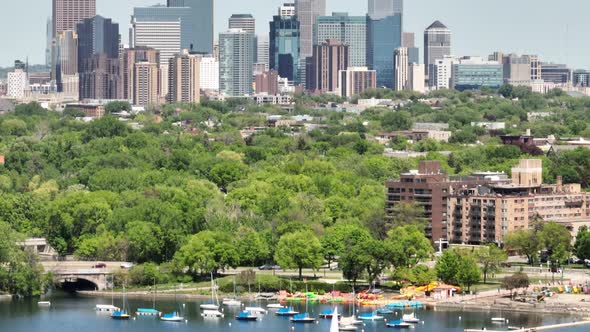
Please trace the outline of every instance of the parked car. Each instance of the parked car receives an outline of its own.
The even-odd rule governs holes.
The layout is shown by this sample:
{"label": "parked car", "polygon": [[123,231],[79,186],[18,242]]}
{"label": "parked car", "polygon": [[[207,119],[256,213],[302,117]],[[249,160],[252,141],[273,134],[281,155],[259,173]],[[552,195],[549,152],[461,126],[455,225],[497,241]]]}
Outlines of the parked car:
{"label": "parked car", "polygon": [[281,268],[280,266],[276,265],[264,265],[259,267],[259,270],[280,270]]}
{"label": "parked car", "polygon": [[94,265],[93,264],[92,268],[105,268],[108,266],[104,263],[98,263]]}
{"label": "parked car", "polygon": [[125,262],[123,263],[121,263],[120,267],[123,269],[131,269],[134,265],[133,263]]}

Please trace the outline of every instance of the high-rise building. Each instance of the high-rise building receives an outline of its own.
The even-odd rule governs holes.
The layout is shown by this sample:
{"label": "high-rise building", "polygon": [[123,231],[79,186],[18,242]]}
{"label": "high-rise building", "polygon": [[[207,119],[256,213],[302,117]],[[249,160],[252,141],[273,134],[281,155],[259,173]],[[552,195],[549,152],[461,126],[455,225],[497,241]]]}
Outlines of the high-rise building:
{"label": "high-rise building", "polygon": [[29,84],[28,75],[26,65],[22,62],[17,60],[15,62],[14,71],[7,73],[7,91],[6,96],[12,98],[16,99],[20,99],[24,98],[26,89],[27,91]]}
{"label": "high-rise building", "polygon": [[200,67],[201,55],[188,53],[188,50],[183,50],[182,53],[178,54],[173,58],[169,60],[169,91],[167,99],[169,103],[200,103]]}
{"label": "high-rise building", "polygon": [[270,70],[259,74],[255,76],[255,90],[256,94],[262,94],[275,95],[279,94],[278,78],[279,78],[278,72],[275,70]]}
{"label": "high-rise building", "polygon": [[408,82],[407,89],[411,91],[422,93],[426,93],[425,84],[425,68],[423,64],[410,63],[408,69]]}
{"label": "high-rise building", "polygon": [[87,19],[80,23],[79,22],[76,29],[78,36],[78,53],[79,63],[80,63],[94,55],[103,54],[110,58],[118,58],[119,52],[119,26],[117,23],[113,23],[111,19],[100,16],[95,16],[95,17]]}
{"label": "high-rise building", "polygon": [[289,15],[278,15],[273,17],[273,21],[270,22],[269,47],[269,68],[277,70],[280,76],[287,79],[291,82],[297,84],[301,82],[300,72],[298,69],[300,65],[300,35],[299,22],[295,16]]}
{"label": "high-rise building", "polygon": [[420,63],[420,61],[419,56],[420,58],[419,50],[420,49],[415,46],[415,34],[410,32],[403,32],[402,39],[402,47],[404,47],[408,49],[408,61],[410,64],[413,63]]}
{"label": "high-rise building", "polygon": [[346,70],[349,66],[349,46],[343,44],[337,40],[332,39],[318,45],[314,45],[312,57],[307,58],[307,81],[306,88],[310,91],[320,93],[337,93],[339,76],[340,70]]}
{"label": "high-rise building", "polygon": [[51,18],[47,18],[46,29],[46,40],[45,61],[45,65],[48,70],[51,70],[52,64],[52,54],[51,56],[53,41],[53,24]]}
{"label": "high-rise building", "polygon": [[429,75],[429,66],[437,59],[441,59],[445,56],[451,56],[451,30],[439,21],[435,21],[424,31],[424,62],[426,69],[426,75]]}
{"label": "high-rise building", "polygon": [[300,55],[298,69],[298,76],[302,82],[306,82],[306,58],[312,56],[313,50],[313,30],[318,16],[325,16],[326,8],[326,0],[295,0],[295,7],[297,20],[299,21],[300,37],[300,45],[299,49]]}
{"label": "high-rise building", "polygon": [[257,52],[256,63],[265,65],[265,70],[269,70],[269,37],[267,36],[257,36]]}
{"label": "high-rise building", "polygon": [[300,23],[300,51],[303,58],[311,56],[313,51],[313,29],[317,19],[320,16],[324,16],[326,11],[326,0],[296,0],[295,5],[296,15]]}
{"label": "high-rise building", "polygon": [[494,88],[498,88],[502,86],[504,82],[503,65],[493,61],[486,61],[479,57],[463,57],[452,65],[452,76],[451,80],[453,88],[461,91],[465,90],[480,89],[483,87]]}
{"label": "high-rise building", "polygon": [[545,82],[549,82],[557,84],[565,84],[571,82],[572,76],[572,70],[564,64],[542,63],[541,66],[541,77]]}
{"label": "high-rise building", "polygon": [[295,3],[284,3],[283,5],[279,7],[279,16],[283,16],[287,17],[296,16]]}
{"label": "high-rise building", "polygon": [[[158,50],[143,46],[139,46],[134,48],[125,49],[121,57],[121,72],[123,88],[123,94],[122,98],[128,100],[132,100],[135,105],[140,105],[144,106],[148,104],[154,104],[159,102],[160,87],[158,86],[154,89],[154,84],[159,84],[160,76],[159,68],[160,64],[160,54]],[[153,65],[158,66],[158,69],[154,72],[152,69]],[[135,71],[139,68],[143,71],[140,74]],[[154,81],[154,75],[156,75],[156,79]]]}
{"label": "high-rise building", "polygon": [[408,80],[409,70],[408,55],[407,48],[402,47],[395,49],[393,59],[394,65],[394,83],[393,90],[398,91],[408,90]]}
{"label": "high-rise building", "polygon": [[366,16],[349,16],[348,13],[333,13],[332,16],[320,16],[317,18],[316,25],[314,29],[314,44],[320,44],[329,39],[334,39],[339,41],[344,44],[349,45],[350,53],[350,66],[359,67],[366,66],[366,38],[367,20]]}
{"label": "high-rise building", "polygon": [[374,70],[370,70],[366,67],[349,67],[345,70],[339,70],[338,93],[340,96],[350,98],[363,92],[369,89],[376,89],[376,73]]}
{"label": "high-rise building", "polygon": [[160,103],[159,88],[159,63],[146,61],[136,62],[134,68],[134,76],[133,78],[134,82],[133,105],[146,106]]}
{"label": "high-rise building", "polygon": [[517,85],[530,85],[531,81],[531,74],[532,70],[531,63],[531,57],[524,55],[522,56],[514,54],[510,54],[508,55],[503,55],[499,62],[503,64],[504,76],[504,82],[508,84]]}
{"label": "high-rise building", "polygon": [[52,47],[52,58],[51,62],[53,66],[51,71],[52,75],[51,79],[55,83],[56,91],[64,93],[75,98],[79,97],[79,78],[78,74],[79,70],[78,65],[78,36],[74,31],[68,30],[59,33],[54,39]]}
{"label": "high-rise building", "polygon": [[168,0],[167,6],[160,5],[148,7],[135,7],[133,17],[138,21],[164,21],[168,22],[181,21],[181,48],[209,54],[213,54],[214,31],[213,33],[214,17],[214,11],[213,0]]}
{"label": "high-rise building", "polygon": [[452,65],[458,60],[452,56],[444,56],[443,58],[437,59],[432,63],[430,65],[428,83],[429,81],[429,87],[436,90],[445,89],[451,89]]}
{"label": "high-rise building", "polygon": [[159,91],[164,98],[168,93],[168,84],[169,60],[181,51],[181,23],[179,18],[171,21],[157,20],[139,20],[134,16],[131,23],[130,38],[130,43],[132,48],[143,47],[148,47],[159,51],[160,55],[160,73],[161,77]]}
{"label": "high-rise building", "polygon": [[586,87],[590,87],[590,71],[586,70],[575,70],[573,73],[573,85],[576,86]]}
{"label": "high-rise building", "polygon": [[86,19],[94,17],[96,14],[96,0],[53,0],[52,5],[52,18],[53,28],[52,35],[56,37],[58,33],[68,30],[73,31],[76,29],[76,25]]}
{"label": "high-rise building", "polygon": [[119,73],[119,26],[110,19],[105,18],[101,16],[96,16],[77,24],[76,30],[78,35],[78,63],[80,87],[79,90],[81,99],[118,99],[123,95],[122,86]]}
{"label": "high-rise building", "polygon": [[254,35],[239,29],[232,29],[219,35],[220,60],[219,65],[220,94],[227,96],[239,97],[253,94],[252,93],[253,66],[254,62]]}
{"label": "high-rise building", "polygon": [[85,59],[79,66],[79,93],[80,99],[97,99],[101,100],[120,99],[123,90],[120,72],[120,62],[118,58],[111,58],[105,53],[92,55],[90,58]]}
{"label": "high-rise building", "polygon": [[368,0],[368,17],[375,19],[381,19],[385,17],[392,16],[396,14],[403,14],[403,0]]}
{"label": "high-rise building", "polygon": [[394,50],[402,46],[402,13],[396,13],[392,16],[387,16],[380,18],[372,18],[369,16],[367,20],[367,64],[369,68],[377,71],[377,87],[384,87],[393,88],[393,80],[394,76],[393,63],[393,58]]}
{"label": "high-rise building", "polygon": [[254,17],[250,14],[233,14],[228,20],[228,29],[241,29],[249,33],[255,34],[255,21]]}
{"label": "high-rise building", "polygon": [[542,66],[538,56],[536,55],[525,55],[530,58],[531,68],[531,80],[534,81],[538,81],[542,79],[542,74],[541,72]]}
{"label": "high-rise building", "polygon": [[219,91],[219,61],[212,56],[205,56],[201,58],[200,67],[200,88],[203,90]]}

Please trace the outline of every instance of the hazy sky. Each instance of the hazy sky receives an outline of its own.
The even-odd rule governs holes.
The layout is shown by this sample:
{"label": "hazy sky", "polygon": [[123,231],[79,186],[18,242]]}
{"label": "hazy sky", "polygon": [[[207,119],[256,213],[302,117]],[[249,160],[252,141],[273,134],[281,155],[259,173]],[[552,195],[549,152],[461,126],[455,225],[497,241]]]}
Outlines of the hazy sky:
{"label": "hazy sky", "polygon": [[[576,68],[590,68],[590,21],[587,16],[590,11],[590,0],[496,0],[492,1],[476,0],[406,0],[404,30],[416,33],[416,42],[421,49],[423,29],[437,19],[451,28],[453,33],[453,55],[479,55],[486,56],[493,51],[540,54],[543,61],[566,62]],[[12,1],[0,0],[0,66],[11,65],[15,59],[25,59],[28,55],[30,63],[44,63],[46,19],[51,15],[51,0],[24,0]],[[257,21],[257,33],[268,33],[268,23],[280,4],[287,0],[216,0],[215,25],[217,33],[227,27],[227,18],[233,13],[252,13]],[[166,0],[97,0],[98,14],[112,18],[120,24],[120,32],[125,42],[128,38],[129,17],[134,6],[155,4]],[[356,15],[363,15],[368,8],[365,0],[327,0],[329,14],[333,11],[346,11]]]}

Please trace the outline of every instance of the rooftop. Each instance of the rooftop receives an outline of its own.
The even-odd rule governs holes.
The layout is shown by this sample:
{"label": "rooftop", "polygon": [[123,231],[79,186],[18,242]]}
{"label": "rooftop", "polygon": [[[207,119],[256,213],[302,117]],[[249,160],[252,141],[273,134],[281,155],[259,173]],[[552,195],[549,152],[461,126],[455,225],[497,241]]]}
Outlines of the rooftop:
{"label": "rooftop", "polygon": [[444,24],[437,20],[431,24],[426,30],[437,29],[448,29],[448,27],[444,25]]}

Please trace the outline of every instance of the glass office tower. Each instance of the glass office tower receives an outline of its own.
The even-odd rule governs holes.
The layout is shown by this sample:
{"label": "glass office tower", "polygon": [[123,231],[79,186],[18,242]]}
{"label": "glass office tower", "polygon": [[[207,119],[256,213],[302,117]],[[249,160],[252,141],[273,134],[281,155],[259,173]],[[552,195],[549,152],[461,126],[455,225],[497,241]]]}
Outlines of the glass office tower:
{"label": "glass office tower", "polygon": [[369,68],[377,71],[377,86],[382,87],[393,88],[393,81],[394,75],[393,60],[394,50],[402,46],[402,15],[399,13],[379,19],[367,17],[367,63]]}

